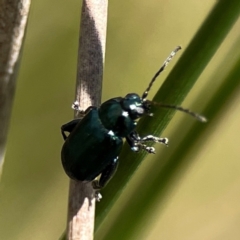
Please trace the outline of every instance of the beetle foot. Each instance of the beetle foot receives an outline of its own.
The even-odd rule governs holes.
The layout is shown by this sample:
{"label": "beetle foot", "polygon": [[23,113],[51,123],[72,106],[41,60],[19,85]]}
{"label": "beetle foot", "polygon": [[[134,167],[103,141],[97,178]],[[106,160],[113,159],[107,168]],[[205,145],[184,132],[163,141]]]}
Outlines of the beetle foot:
{"label": "beetle foot", "polygon": [[101,188],[99,184],[99,181],[98,180],[94,180],[93,182],[92,180],[92,186],[95,192],[95,198],[97,202],[100,202],[101,198],[102,200],[102,195],[100,194],[100,190]]}
{"label": "beetle foot", "polygon": [[161,143],[167,146],[168,146],[168,138],[162,138],[156,137],[152,135],[149,135],[144,137],[140,140],[144,142],[149,142],[147,141],[152,142]]}
{"label": "beetle foot", "polygon": [[146,147],[145,149],[148,153],[155,154],[156,152],[155,153],[155,148],[153,147]]}
{"label": "beetle foot", "polygon": [[145,144],[147,142],[152,142],[164,144],[166,146],[168,146],[168,138],[160,138],[152,135],[148,135],[144,137],[140,137],[138,133],[135,131],[133,131],[127,138],[127,140],[130,146],[132,151],[137,152],[142,149],[148,152],[149,153],[155,154],[155,149],[154,147],[150,147]]}
{"label": "beetle foot", "polygon": [[71,107],[73,107],[71,108],[77,111],[81,114],[84,114],[86,112],[84,110],[80,109],[80,103],[76,100],[72,105]]}
{"label": "beetle foot", "polygon": [[168,146],[168,139],[166,138],[162,138],[156,137],[152,135],[148,135],[148,136],[141,138],[136,139],[131,149],[133,150],[131,151],[137,152],[141,149],[142,149],[148,152],[148,153],[155,154],[155,149],[154,147],[150,147],[143,143],[146,142],[154,142],[164,144],[166,146]]}
{"label": "beetle foot", "polygon": [[102,196],[99,191],[95,191],[95,198],[97,202],[101,202],[100,201],[102,198]]}
{"label": "beetle foot", "polygon": [[141,148],[149,153],[153,154],[157,153],[155,151],[155,148],[154,147],[150,147],[144,144],[141,144]]}

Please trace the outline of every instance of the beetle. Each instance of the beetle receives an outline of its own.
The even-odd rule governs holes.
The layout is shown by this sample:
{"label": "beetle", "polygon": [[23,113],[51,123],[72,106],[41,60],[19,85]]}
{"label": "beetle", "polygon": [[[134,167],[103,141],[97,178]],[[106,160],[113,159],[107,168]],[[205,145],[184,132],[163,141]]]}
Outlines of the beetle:
{"label": "beetle", "polygon": [[[99,108],[92,106],[88,108],[84,111],[79,109],[79,105],[76,101],[73,105],[73,108],[81,113],[81,118],[73,120],[63,125],[61,128],[62,135],[65,141],[63,145],[61,153],[62,165],[67,175],[74,180],[87,182],[92,181],[94,189],[99,190],[104,187],[115,173],[119,162],[118,157],[121,151],[123,143],[123,138],[125,138],[132,151],[137,152],[141,150],[145,150],[149,153],[155,153],[154,147],[150,147],[145,143],[150,142],[160,143],[166,145],[168,144],[168,138],[161,138],[151,135],[141,137],[135,130],[137,124],[136,120],[146,115],[153,116],[150,112],[150,106],[153,104],[168,108],[172,108],[189,114],[203,122],[207,121],[204,117],[179,106],[156,103],[147,100],[148,93],[159,74],[163,71],[174,56],[182,47],[179,46],[174,49],[150,82],[148,87],[144,92],[141,97],[135,93],[130,93],[123,97],[116,97],[108,100],[101,104]],[[101,174],[99,180],[93,180]],[[69,132],[68,137],[64,132]]]}

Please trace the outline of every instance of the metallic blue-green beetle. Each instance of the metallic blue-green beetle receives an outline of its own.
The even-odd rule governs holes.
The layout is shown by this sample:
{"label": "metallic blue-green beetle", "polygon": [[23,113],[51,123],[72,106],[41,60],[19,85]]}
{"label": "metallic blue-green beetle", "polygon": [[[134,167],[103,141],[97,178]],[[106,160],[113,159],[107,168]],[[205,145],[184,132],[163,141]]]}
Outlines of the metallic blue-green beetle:
{"label": "metallic blue-green beetle", "polygon": [[[162,107],[171,108],[188,113],[201,121],[206,121],[204,117],[178,106],[154,103],[146,99],[154,81],[165,68],[176,53],[181,48],[177,47],[165,61],[163,65],[155,75],[151,81],[148,87],[141,97],[135,93],[128,94],[123,98],[121,97],[113,98],[103,103],[99,108],[95,107],[90,107],[85,111],[79,110],[78,105],[74,105],[74,109],[81,111],[83,118],[74,120],[62,126],[62,134],[65,142],[62,148],[61,156],[63,166],[68,176],[73,179],[81,181],[93,181],[97,176],[101,174],[99,181],[94,181],[94,188],[99,189],[103,188],[111,178],[117,169],[118,163],[118,156],[121,151],[123,143],[123,138],[125,138],[133,151],[137,152],[142,149],[150,153],[155,153],[155,149],[146,145],[146,142],[157,142],[167,145],[169,139],[165,138],[161,138],[150,135],[141,138],[135,130],[137,124],[136,120],[145,115],[150,115],[150,104],[156,104]],[[70,132],[69,136],[66,136],[65,132]]]}

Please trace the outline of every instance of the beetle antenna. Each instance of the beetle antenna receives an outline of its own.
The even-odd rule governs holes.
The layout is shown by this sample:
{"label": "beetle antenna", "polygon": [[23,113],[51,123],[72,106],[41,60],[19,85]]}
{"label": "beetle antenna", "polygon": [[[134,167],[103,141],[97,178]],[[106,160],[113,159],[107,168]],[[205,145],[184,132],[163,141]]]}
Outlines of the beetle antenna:
{"label": "beetle antenna", "polygon": [[193,112],[188,109],[182,108],[184,107],[174,105],[166,104],[159,103],[150,101],[150,104],[151,102],[154,106],[155,105],[165,108],[169,108],[177,110],[188,114],[197,119],[198,121],[203,122],[207,122],[207,118],[206,118],[203,116],[197,113]]}
{"label": "beetle antenna", "polygon": [[152,86],[156,79],[160,74],[167,66],[174,56],[181,48],[181,46],[177,46],[170,54],[167,59],[166,59],[161,67],[154,76],[149,84],[149,85],[145,91],[144,92],[142,96],[143,101],[145,101]]}

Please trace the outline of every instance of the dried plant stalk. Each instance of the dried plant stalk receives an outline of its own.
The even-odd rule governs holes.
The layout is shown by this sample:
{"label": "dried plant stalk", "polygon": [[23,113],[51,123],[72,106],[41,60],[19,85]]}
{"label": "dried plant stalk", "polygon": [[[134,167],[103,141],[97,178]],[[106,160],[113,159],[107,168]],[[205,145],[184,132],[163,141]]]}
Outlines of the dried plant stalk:
{"label": "dried plant stalk", "polygon": [[[80,109],[85,109],[90,106],[100,106],[103,70],[105,51],[108,1],[106,0],[83,0],[79,44],[76,92],[76,99],[80,104]],[[70,240],[88,240],[93,239],[95,208],[94,192],[91,183],[83,183],[70,180],[69,197],[68,220],[67,233],[67,239]],[[78,117],[76,112],[75,117],[76,119]]]}

